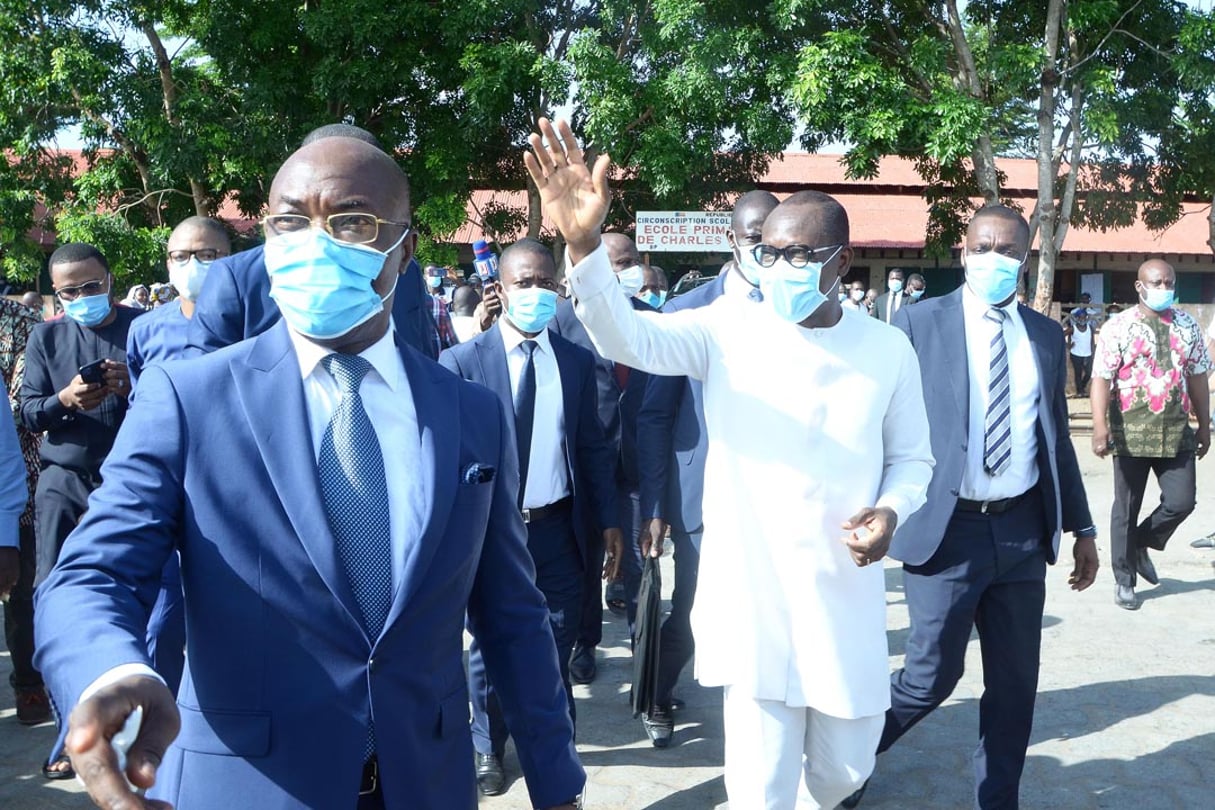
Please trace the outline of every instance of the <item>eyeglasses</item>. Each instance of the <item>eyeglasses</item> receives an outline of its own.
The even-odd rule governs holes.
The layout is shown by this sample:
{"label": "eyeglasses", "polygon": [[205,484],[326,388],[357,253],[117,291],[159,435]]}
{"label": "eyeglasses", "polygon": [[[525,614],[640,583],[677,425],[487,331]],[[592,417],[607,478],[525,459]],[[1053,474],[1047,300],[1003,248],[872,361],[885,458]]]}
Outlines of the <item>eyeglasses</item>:
{"label": "eyeglasses", "polygon": [[840,244],[814,248],[804,245],[790,245],[783,248],[779,248],[765,244],[759,244],[752,249],[752,253],[759,266],[770,269],[782,256],[792,266],[796,268],[804,267],[812,261],[814,256],[825,251],[832,251],[822,263],[829,261],[844,246]]}
{"label": "eyeglasses", "polygon": [[193,251],[185,250],[180,250],[170,251],[168,254],[169,259],[176,263],[186,263],[192,256],[201,262],[210,262],[215,260],[222,255],[226,255],[215,249],[202,249]]}
{"label": "eyeglasses", "polygon": [[82,297],[89,297],[108,292],[109,275],[105,278],[92,281],[79,285],[57,289],[54,294],[60,301],[72,301]]}
{"label": "eyeglasses", "polygon": [[[326,231],[339,241],[355,244],[368,244],[377,240],[381,224],[403,227],[407,233],[411,226],[406,222],[396,222],[382,219],[371,213],[340,213],[329,215],[324,221]],[[279,235],[304,231],[311,227],[313,220],[308,216],[296,214],[277,214],[264,217],[262,221],[263,228],[270,235]]]}

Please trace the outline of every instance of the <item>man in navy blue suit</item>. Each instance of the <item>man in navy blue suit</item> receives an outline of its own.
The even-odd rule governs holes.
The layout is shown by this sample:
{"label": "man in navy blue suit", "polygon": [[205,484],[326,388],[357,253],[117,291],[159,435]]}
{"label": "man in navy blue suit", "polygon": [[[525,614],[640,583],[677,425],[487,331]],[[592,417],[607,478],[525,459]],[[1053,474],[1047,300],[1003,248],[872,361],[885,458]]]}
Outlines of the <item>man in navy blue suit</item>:
{"label": "man in navy blue suit", "polygon": [[[671,609],[660,633],[659,671],[654,705],[643,716],[643,727],[655,747],[668,747],[673,733],[672,694],[675,684],[695,651],[690,616],[696,589],[701,537],[703,533],[702,507],[707,439],[705,428],[702,383],[689,377],[650,376],[636,422],[643,524],[639,541],[643,555],[661,556],[668,525],[674,547],[675,582],[671,598]],[[740,266],[752,260],[750,250],[761,241],[763,222],[779,202],[770,192],[755,190],[742,195],[736,203],[727,237],[734,255],[714,280],[665,304],[664,313],[706,306],[724,294],[748,295],[755,289]]]}
{"label": "man in navy blue suit", "polygon": [[[975,755],[975,806],[984,810],[1016,808],[1036,696],[1047,566],[1057,561],[1061,532],[1074,532],[1072,588],[1081,591],[1093,583],[1097,569],[1096,536],[1069,431],[1066,398],[1067,361],[1060,325],[1015,301],[1016,288],[1030,249],[1030,228],[1017,212],[1002,206],[987,206],[975,214],[968,226],[963,257],[967,280],[961,290],[900,310],[893,323],[908,335],[919,357],[935,464],[926,505],[906,520],[893,539],[889,555],[904,562],[904,584],[911,625],[904,667],[891,676],[892,701],[878,751],[883,752],[950,695],[961,676],[971,631],[977,628],[983,658],[984,692],[980,702],[981,739]],[[865,790],[864,786],[843,804],[855,808]]]}
{"label": "man in navy blue suit", "polygon": [[[550,330],[593,353],[595,361],[599,417],[614,453],[613,474],[617,484],[617,498],[621,525],[627,536],[626,559],[622,569],[630,630],[635,617],[640,568],[635,542],[640,530],[639,486],[636,465],[636,418],[649,376],[602,357],[574,312],[572,300],[562,299]],[[603,614],[603,594],[593,567],[588,568],[580,627],[570,663],[571,677],[575,683],[591,683],[597,675],[596,649],[602,638]],[[632,239],[620,233],[604,233],[603,238],[623,293],[635,310],[653,311],[653,307],[635,296],[646,283],[642,259]],[[592,560],[603,557],[603,548],[596,544],[591,550]]]}
{"label": "man in navy blue suit", "polygon": [[[270,297],[270,283],[263,256],[263,247],[259,245],[231,256],[219,259],[209,269],[187,333],[190,356],[206,353],[265,332],[281,318],[278,308]],[[392,316],[396,332],[405,342],[433,359],[438,357],[439,339],[431,312],[430,296],[426,290],[420,267],[414,257],[402,265],[393,300]],[[351,125],[335,124],[318,128],[305,137],[301,145],[307,145],[323,138],[336,137],[354,138],[381,150],[380,144],[370,132]]]}
{"label": "man in navy blue suit", "polygon": [[[536,581],[548,604],[558,660],[573,714],[568,662],[579,628],[586,569],[591,568],[597,592],[599,575],[614,579],[621,561],[623,540],[616,519],[613,450],[607,442],[596,413],[594,362],[590,352],[547,330],[557,304],[555,268],[550,251],[536,240],[524,239],[502,252],[499,295],[506,313],[487,332],[443,352],[439,362],[463,378],[490,388],[513,415],[519,455],[521,506],[527,527],[528,548],[536,567]],[[495,694],[495,685],[486,673],[479,645],[473,644],[469,662],[478,781],[482,794],[495,796],[505,788],[501,759],[508,735]],[[591,548],[608,548],[606,564],[591,556]],[[596,527],[598,536],[593,539],[587,527]]]}
{"label": "man in navy blue suit", "polygon": [[[38,597],[38,660],[60,710],[73,708],[67,745],[92,798],[101,807],[151,808],[122,778],[179,808],[474,808],[477,803],[463,658],[465,617],[495,684],[508,725],[519,730],[518,749],[534,807],[572,808],[584,783],[544,598],[537,588],[517,499],[517,457],[503,408],[492,393],[459,380],[408,346],[390,328],[391,301],[401,268],[414,250],[407,179],[389,156],[352,138],[326,138],[299,149],[280,169],[271,188],[265,254],[271,289],[284,321],[252,340],[197,358],[147,369],[137,403],[103,469],[103,483]],[[177,549],[181,555],[187,622],[187,658],[178,704],[149,666],[142,631],[165,561]],[[143,721],[121,771],[110,741],[138,707]]]}

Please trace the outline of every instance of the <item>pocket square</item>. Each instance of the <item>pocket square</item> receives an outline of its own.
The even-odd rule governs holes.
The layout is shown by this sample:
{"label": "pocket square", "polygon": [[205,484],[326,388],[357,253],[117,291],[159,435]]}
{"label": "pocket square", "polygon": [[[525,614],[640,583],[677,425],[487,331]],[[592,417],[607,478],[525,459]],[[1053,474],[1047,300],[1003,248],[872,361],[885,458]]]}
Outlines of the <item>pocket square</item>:
{"label": "pocket square", "polygon": [[493,480],[496,470],[493,466],[477,463],[471,463],[464,470],[461,477],[462,482],[466,484],[486,483]]}

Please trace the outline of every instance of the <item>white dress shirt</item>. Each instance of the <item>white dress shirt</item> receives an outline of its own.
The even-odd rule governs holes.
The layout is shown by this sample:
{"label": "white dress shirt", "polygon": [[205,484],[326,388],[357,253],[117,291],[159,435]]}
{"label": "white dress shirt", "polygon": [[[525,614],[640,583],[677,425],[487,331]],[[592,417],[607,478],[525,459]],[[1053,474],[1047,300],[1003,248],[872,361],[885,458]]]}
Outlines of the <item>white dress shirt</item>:
{"label": "white dress shirt", "polygon": [[905,293],[901,290],[896,293],[892,291],[888,292],[886,304],[886,311],[884,314],[884,320],[887,324],[891,322],[895,313],[901,308],[902,301]]}
{"label": "white dress shirt", "polygon": [[[412,394],[402,361],[390,329],[382,338],[358,355],[370,363],[372,368],[363,378],[359,391],[366,411],[380,443],[389,498],[392,553],[392,579],[394,591],[400,585],[408,544],[418,539],[407,536],[409,525],[418,525],[412,518],[425,513],[424,488],[418,484],[416,473],[420,462],[421,438]],[[323,438],[342,396],[338,383],[320,363],[331,352],[293,331],[289,331],[300,367],[314,457],[318,459]]]}
{"label": "white dress shirt", "polygon": [[885,581],[882,565],[856,566],[848,552],[841,523],[866,506],[886,506],[903,519],[923,504],[933,465],[918,360],[902,332],[850,310],[831,328],[807,329],[780,319],[768,304],[757,304],[746,296],[723,295],[707,306],[662,314],[635,312],[619,294],[606,252],[602,246],[570,271],[578,315],[603,356],[650,373],[689,376],[703,380],[707,443],[704,491],[704,526],[697,597],[692,611],[697,679],[706,686],[730,685],[754,698],[813,708],[836,717],[850,719],[882,714],[889,706]]}
{"label": "white dress shirt", "polygon": [[529,509],[547,506],[571,494],[564,445],[565,427],[562,383],[547,328],[531,339],[518,331],[506,316],[498,320],[504,344],[513,399],[517,394],[526,358],[522,343],[529,338],[537,343],[533,356],[536,375],[536,394],[532,437],[522,507]]}
{"label": "white dress shirt", "polygon": [[965,285],[962,302],[969,374],[969,419],[967,459],[959,494],[963,498],[980,501],[1004,499],[1020,495],[1037,483],[1038,475],[1036,430],[1040,395],[1039,374],[1032,347],[1015,299],[1001,309],[1007,314],[1002,326],[1007,351],[1010,387],[1011,453],[1009,466],[1002,474],[993,477],[984,470],[984,434],[989,395],[991,344],[997,325],[984,317],[990,306],[981,300]]}

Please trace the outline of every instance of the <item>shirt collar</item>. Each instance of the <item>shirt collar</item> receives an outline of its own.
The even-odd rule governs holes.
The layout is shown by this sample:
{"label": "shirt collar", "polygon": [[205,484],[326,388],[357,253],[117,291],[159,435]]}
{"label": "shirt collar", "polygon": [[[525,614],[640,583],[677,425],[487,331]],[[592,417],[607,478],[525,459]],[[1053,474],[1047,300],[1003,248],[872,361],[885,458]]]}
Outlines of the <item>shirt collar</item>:
{"label": "shirt collar", "polygon": [[[402,368],[393,337],[392,325],[377,342],[358,354],[368,361],[379,376],[394,392],[398,390],[401,383]],[[318,345],[289,327],[288,332],[300,366],[302,379],[306,380],[313,374],[324,357],[333,353],[331,349]]]}
{"label": "shirt collar", "polygon": [[964,281],[963,283],[963,305],[966,312],[981,317],[991,308],[1003,309],[1010,318],[1016,317],[1018,302],[1015,294],[1009,303],[999,307],[986,303],[979,298]]}
{"label": "shirt collar", "polygon": [[549,332],[547,327],[532,338],[527,337],[517,329],[507,316],[504,315],[498,319],[505,349],[508,354],[520,345],[526,340],[534,340],[542,351],[551,354],[551,344],[549,340]]}

